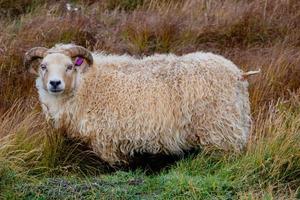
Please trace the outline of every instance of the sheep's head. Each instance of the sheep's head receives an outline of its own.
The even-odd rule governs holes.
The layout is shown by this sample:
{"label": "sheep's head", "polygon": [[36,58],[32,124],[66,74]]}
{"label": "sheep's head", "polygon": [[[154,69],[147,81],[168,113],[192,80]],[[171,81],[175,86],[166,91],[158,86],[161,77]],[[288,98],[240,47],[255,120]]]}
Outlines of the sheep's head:
{"label": "sheep's head", "polygon": [[[58,95],[69,92],[73,91],[76,86],[76,82],[78,77],[78,74],[83,73],[93,64],[93,59],[92,55],[88,50],[83,47],[79,46],[72,45],[67,48],[53,49],[49,49],[42,47],[38,47],[30,49],[25,55],[24,64],[27,70],[32,73],[38,75],[41,79],[43,83],[43,88],[49,93],[54,95]],[[37,59],[41,59],[39,67],[32,67],[31,62]]]}

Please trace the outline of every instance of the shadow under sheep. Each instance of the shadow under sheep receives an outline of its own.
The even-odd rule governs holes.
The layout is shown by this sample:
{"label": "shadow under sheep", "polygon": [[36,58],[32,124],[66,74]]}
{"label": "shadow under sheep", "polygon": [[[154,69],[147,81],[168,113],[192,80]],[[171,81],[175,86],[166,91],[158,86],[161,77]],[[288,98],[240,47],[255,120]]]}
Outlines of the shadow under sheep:
{"label": "shadow under sheep", "polygon": [[[112,167],[107,163],[99,158],[92,150],[88,145],[77,140],[72,139],[65,136],[65,140],[64,145],[76,148],[73,152],[73,154],[80,158],[78,164],[80,169],[84,172],[89,173],[89,169],[96,169],[97,172],[102,173],[108,173],[113,172],[118,170],[129,171],[141,170],[148,174],[153,174],[158,173],[171,167],[178,161],[188,157],[193,157],[201,151],[194,149],[189,151],[185,151],[182,155],[174,155],[156,154],[142,153],[144,154],[137,153],[133,156],[129,158],[129,164],[126,166],[121,166],[123,165]],[[72,163],[72,160],[68,161]]]}

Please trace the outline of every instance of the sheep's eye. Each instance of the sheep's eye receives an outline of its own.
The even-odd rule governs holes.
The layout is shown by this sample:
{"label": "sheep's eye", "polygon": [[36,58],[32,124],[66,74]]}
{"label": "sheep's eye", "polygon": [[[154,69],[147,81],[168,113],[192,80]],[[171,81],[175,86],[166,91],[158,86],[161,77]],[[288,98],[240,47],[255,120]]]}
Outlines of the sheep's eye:
{"label": "sheep's eye", "polygon": [[47,68],[45,64],[41,64],[40,68],[43,70],[46,70]]}
{"label": "sheep's eye", "polygon": [[67,68],[67,70],[72,70],[73,69],[73,65],[68,65]]}

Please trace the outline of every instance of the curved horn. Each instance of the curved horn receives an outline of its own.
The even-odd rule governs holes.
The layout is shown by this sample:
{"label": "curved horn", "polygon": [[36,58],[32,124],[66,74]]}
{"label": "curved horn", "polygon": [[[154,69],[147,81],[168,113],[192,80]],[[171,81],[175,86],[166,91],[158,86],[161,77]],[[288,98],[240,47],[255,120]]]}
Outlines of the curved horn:
{"label": "curved horn", "polygon": [[89,65],[92,65],[93,63],[93,58],[91,52],[85,48],[80,46],[75,46],[64,50],[68,56],[73,57],[81,56],[82,57],[86,59]]}
{"label": "curved horn", "polygon": [[33,48],[26,52],[24,59],[24,64],[27,70],[29,68],[30,62],[38,58],[43,58],[46,54],[48,50],[47,48],[43,47],[37,47]]}

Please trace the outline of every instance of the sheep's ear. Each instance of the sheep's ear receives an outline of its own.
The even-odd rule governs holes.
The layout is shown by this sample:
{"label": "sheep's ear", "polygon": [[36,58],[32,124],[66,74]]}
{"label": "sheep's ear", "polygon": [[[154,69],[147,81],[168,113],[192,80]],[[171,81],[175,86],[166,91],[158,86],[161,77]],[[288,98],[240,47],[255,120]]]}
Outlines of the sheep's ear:
{"label": "sheep's ear", "polygon": [[38,74],[36,69],[35,71],[33,67],[32,69],[32,66],[36,66],[36,63],[35,65],[34,61],[39,60],[39,64],[40,63],[40,59],[44,58],[46,56],[48,49],[44,47],[35,47],[26,52],[24,58],[24,65],[26,70],[33,74]]}
{"label": "sheep's ear", "polygon": [[30,67],[28,71],[32,74],[33,74],[38,76],[39,75],[37,71],[38,70],[36,70],[32,67]]}
{"label": "sheep's ear", "polygon": [[89,65],[87,61],[82,57],[76,57],[73,62],[76,70],[82,73],[86,72],[90,66]]}
{"label": "sheep's ear", "polygon": [[39,75],[38,70],[39,66],[41,62],[41,59],[36,59],[36,61],[34,61],[28,65],[31,65],[29,66],[28,67],[28,72],[34,75],[38,75],[37,76]]}

